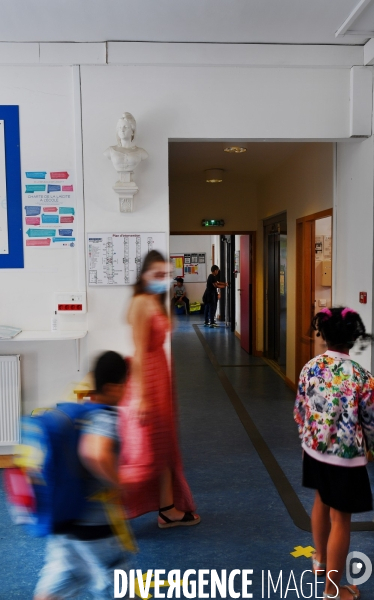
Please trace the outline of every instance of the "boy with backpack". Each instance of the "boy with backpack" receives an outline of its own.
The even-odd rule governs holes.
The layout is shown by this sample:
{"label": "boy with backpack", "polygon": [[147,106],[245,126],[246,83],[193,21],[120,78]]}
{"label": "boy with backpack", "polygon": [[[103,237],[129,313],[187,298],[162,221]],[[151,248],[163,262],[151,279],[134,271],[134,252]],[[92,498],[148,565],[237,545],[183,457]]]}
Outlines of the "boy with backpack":
{"label": "boy with backpack", "polygon": [[58,600],[74,597],[80,593],[90,592],[95,600],[105,600],[113,597],[113,569],[126,568],[127,556],[121,543],[121,529],[124,525],[123,514],[116,513],[116,509],[120,510],[120,485],[117,467],[117,459],[119,451],[119,436],[117,430],[118,410],[117,406],[123,396],[127,372],[127,365],[123,358],[115,352],[107,352],[99,357],[94,372],[96,384],[96,394],[93,401],[100,405],[95,409],[87,404],[90,409],[80,422],[84,422],[78,441],[78,456],[85,469],[83,477],[83,490],[88,501],[80,518],[59,522],[53,526],[53,530],[47,542],[45,564],[41,571],[35,591],[34,600]]}

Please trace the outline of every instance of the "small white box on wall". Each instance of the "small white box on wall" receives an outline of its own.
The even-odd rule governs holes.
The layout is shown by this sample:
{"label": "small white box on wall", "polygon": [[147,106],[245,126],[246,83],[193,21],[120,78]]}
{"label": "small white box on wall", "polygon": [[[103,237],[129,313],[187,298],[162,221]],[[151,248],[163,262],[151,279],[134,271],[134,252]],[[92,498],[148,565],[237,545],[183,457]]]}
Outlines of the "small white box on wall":
{"label": "small white box on wall", "polygon": [[56,309],[59,314],[83,314],[87,312],[87,307],[86,292],[73,292],[71,293],[65,292],[63,293],[56,293],[55,298]]}
{"label": "small white box on wall", "polygon": [[322,286],[331,287],[332,283],[332,265],[331,260],[323,260],[322,263],[322,275],[321,284]]}

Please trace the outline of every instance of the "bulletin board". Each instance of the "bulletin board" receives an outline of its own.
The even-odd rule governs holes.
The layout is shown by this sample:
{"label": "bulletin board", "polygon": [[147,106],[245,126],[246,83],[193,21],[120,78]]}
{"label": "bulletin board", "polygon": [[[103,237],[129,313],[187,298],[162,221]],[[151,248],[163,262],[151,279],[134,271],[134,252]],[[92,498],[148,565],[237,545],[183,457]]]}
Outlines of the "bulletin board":
{"label": "bulletin board", "polygon": [[20,153],[19,106],[0,106],[0,268],[24,268],[22,220],[21,176]]}
{"label": "bulletin board", "polygon": [[178,276],[182,277],[186,283],[205,283],[207,279],[206,258],[206,253],[192,252],[189,253],[171,254],[170,259],[174,267],[174,278]]}

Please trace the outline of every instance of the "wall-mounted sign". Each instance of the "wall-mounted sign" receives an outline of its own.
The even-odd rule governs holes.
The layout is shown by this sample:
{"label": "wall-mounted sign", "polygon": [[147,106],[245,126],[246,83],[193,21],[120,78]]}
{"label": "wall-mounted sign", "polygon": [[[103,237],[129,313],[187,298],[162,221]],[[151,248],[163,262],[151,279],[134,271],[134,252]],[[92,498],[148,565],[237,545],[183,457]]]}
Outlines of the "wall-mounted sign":
{"label": "wall-mounted sign", "polygon": [[166,254],[166,234],[161,232],[151,233],[115,233],[96,233],[88,234],[87,242],[88,254],[87,258],[88,286],[112,286],[133,285],[139,279],[143,260],[150,251],[157,250],[164,255]]}
{"label": "wall-mounted sign", "polygon": [[224,220],[220,219],[215,219],[207,220],[203,219],[202,222],[202,226],[207,227],[213,227],[224,226],[225,223]]}
{"label": "wall-mounted sign", "polygon": [[0,269],[9,268],[24,268],[21,185],[20,154],[19,107],[15,105],[0,105]]}

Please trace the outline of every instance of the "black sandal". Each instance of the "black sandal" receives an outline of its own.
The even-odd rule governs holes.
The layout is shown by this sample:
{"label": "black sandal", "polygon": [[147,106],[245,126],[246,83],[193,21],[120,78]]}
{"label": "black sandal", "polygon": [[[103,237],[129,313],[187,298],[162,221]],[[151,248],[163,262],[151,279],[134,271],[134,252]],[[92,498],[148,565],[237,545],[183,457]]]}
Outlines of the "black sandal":
{"label": "black sandal", "polygon": [[183,518],[178,520],[172,520],[162,513],[175,507],[173,503],[172,505],[165,507],[159,509],[159,517],[165,521],[165,523],[158,522],[158,528],[168,528],[180,526],[190,526],[197,525],[201,520],[199,516],[195,516],[192,512],[185,512]]}

